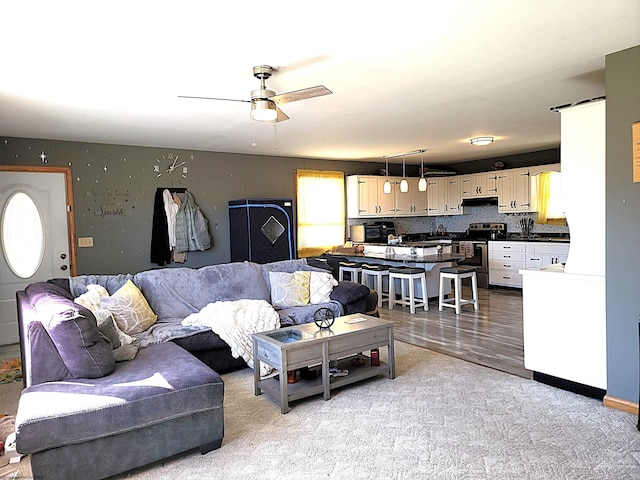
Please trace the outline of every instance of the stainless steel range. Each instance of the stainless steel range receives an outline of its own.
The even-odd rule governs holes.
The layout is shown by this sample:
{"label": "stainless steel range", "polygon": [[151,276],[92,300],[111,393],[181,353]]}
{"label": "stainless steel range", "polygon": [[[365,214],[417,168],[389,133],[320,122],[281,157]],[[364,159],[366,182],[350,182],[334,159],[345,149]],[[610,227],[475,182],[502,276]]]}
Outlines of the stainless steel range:
{"label": "stainless steel range", "polygon": [[488,288],[489,282],[488,253],[488,240],[505,239],[507,232],[507,227],[506,223],[471,223],[465,235],[452,241],[452,252],[464,254],[465,258],[457,262],[462,265],[469,265],[477,267],[476,273],[478,282],[478,287],[484,288]]}

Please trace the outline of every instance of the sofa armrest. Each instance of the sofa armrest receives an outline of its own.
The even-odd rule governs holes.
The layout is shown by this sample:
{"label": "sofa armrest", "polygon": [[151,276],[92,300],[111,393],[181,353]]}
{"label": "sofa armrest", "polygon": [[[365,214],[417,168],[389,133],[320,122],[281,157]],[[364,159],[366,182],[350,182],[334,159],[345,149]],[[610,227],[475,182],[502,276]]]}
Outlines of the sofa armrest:
{"label": "sofa armrest", "polygon": [[358,283],[347,281],[340,281],[337,286],[334,287],[332,292],[330,298],[339,302],[345,306],[359,301],[366,298],[369,295],[370,291],[369,287]]}

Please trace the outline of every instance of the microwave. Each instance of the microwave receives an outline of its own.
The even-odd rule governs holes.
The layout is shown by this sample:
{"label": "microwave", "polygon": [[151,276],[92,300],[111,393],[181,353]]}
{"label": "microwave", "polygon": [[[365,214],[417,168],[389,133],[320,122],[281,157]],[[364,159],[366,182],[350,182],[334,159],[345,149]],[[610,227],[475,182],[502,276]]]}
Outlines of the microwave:
{"label": "microwave", "polygon": [[364,225],[364,242],[369,243],[387,243],[387,239],[386,228],[382,225]]}

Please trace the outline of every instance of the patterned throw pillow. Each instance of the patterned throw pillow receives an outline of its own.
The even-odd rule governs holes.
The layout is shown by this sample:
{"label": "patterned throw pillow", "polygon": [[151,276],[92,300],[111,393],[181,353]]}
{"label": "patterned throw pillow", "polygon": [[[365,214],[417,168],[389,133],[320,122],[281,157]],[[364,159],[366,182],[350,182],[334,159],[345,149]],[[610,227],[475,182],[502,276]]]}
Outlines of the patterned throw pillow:
{"label": "patterned throw pillow", "polygon": [[157,317],[140,291],[130,279],[123,286],[110,297],[100,297],[100,306],[107,309],[111,312],[118,327],[125,333],[129,335],[134,335],[148,329],[152,325],[156,322]]}
{"label": "patterned throw pillow", "polygon": [[106,308],[100,306],[100,298],[109,297],[109,293],[103,286],[96,284],[89,284],[87,287],[87,292],[74,299],[74,302],[79,304],[89,309],[95,316],[99,330],[111,341],[112,348],[116,349],[122,345],[127,345],[133,343],[136,339],[122,332],[116,323],[111,312]]}
{"label": "patterned throw pillow", "polygon": [[319,272],[310,271],[310,304],[317,304],[331,302],[330,295],[332,293],[333,287],[338,285],[338,281],[333,277],[331,273]]}
{"label": "patterned throw pillow", "polygon": [[298,271],[293,273],[277,272],[269,272],[269,278],[271,286],[271,293],[272,305],[277,308],[301,306],[309,304],[310,278],[310,271]]}
{"label": "patterned throw pillow", "polygon": [[103,286],[96,284],[88,284],[87,287],[87,292],[74,299],[74,302],[82,305],[93,312],[99,308],[100,298],[109,296],[108,292]]}

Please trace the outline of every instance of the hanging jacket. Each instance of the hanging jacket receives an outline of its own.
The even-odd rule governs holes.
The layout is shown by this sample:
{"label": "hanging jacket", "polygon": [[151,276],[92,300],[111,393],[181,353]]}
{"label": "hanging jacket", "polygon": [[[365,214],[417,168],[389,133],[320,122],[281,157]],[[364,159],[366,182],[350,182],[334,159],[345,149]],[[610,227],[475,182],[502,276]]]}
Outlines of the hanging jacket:
{"label": "hanging jacket", "polygon": [[211,238],[208,232],[208,222],[204,217],[191,194],[186,191],[184,200],[176,215],[176,225],[175,229],[176,241],[175,252],[195,251],[203,251],[211,247]]}
{"label": "hanging jacket", "polygon": [[166,213],[164,208],[163,193],[162,189],[157,189],[154,200],[154,206],[152,224],[152,232],[150,258],[151,262],[162,266],[170,262],[171,254],[169,243],[168,229]]}

